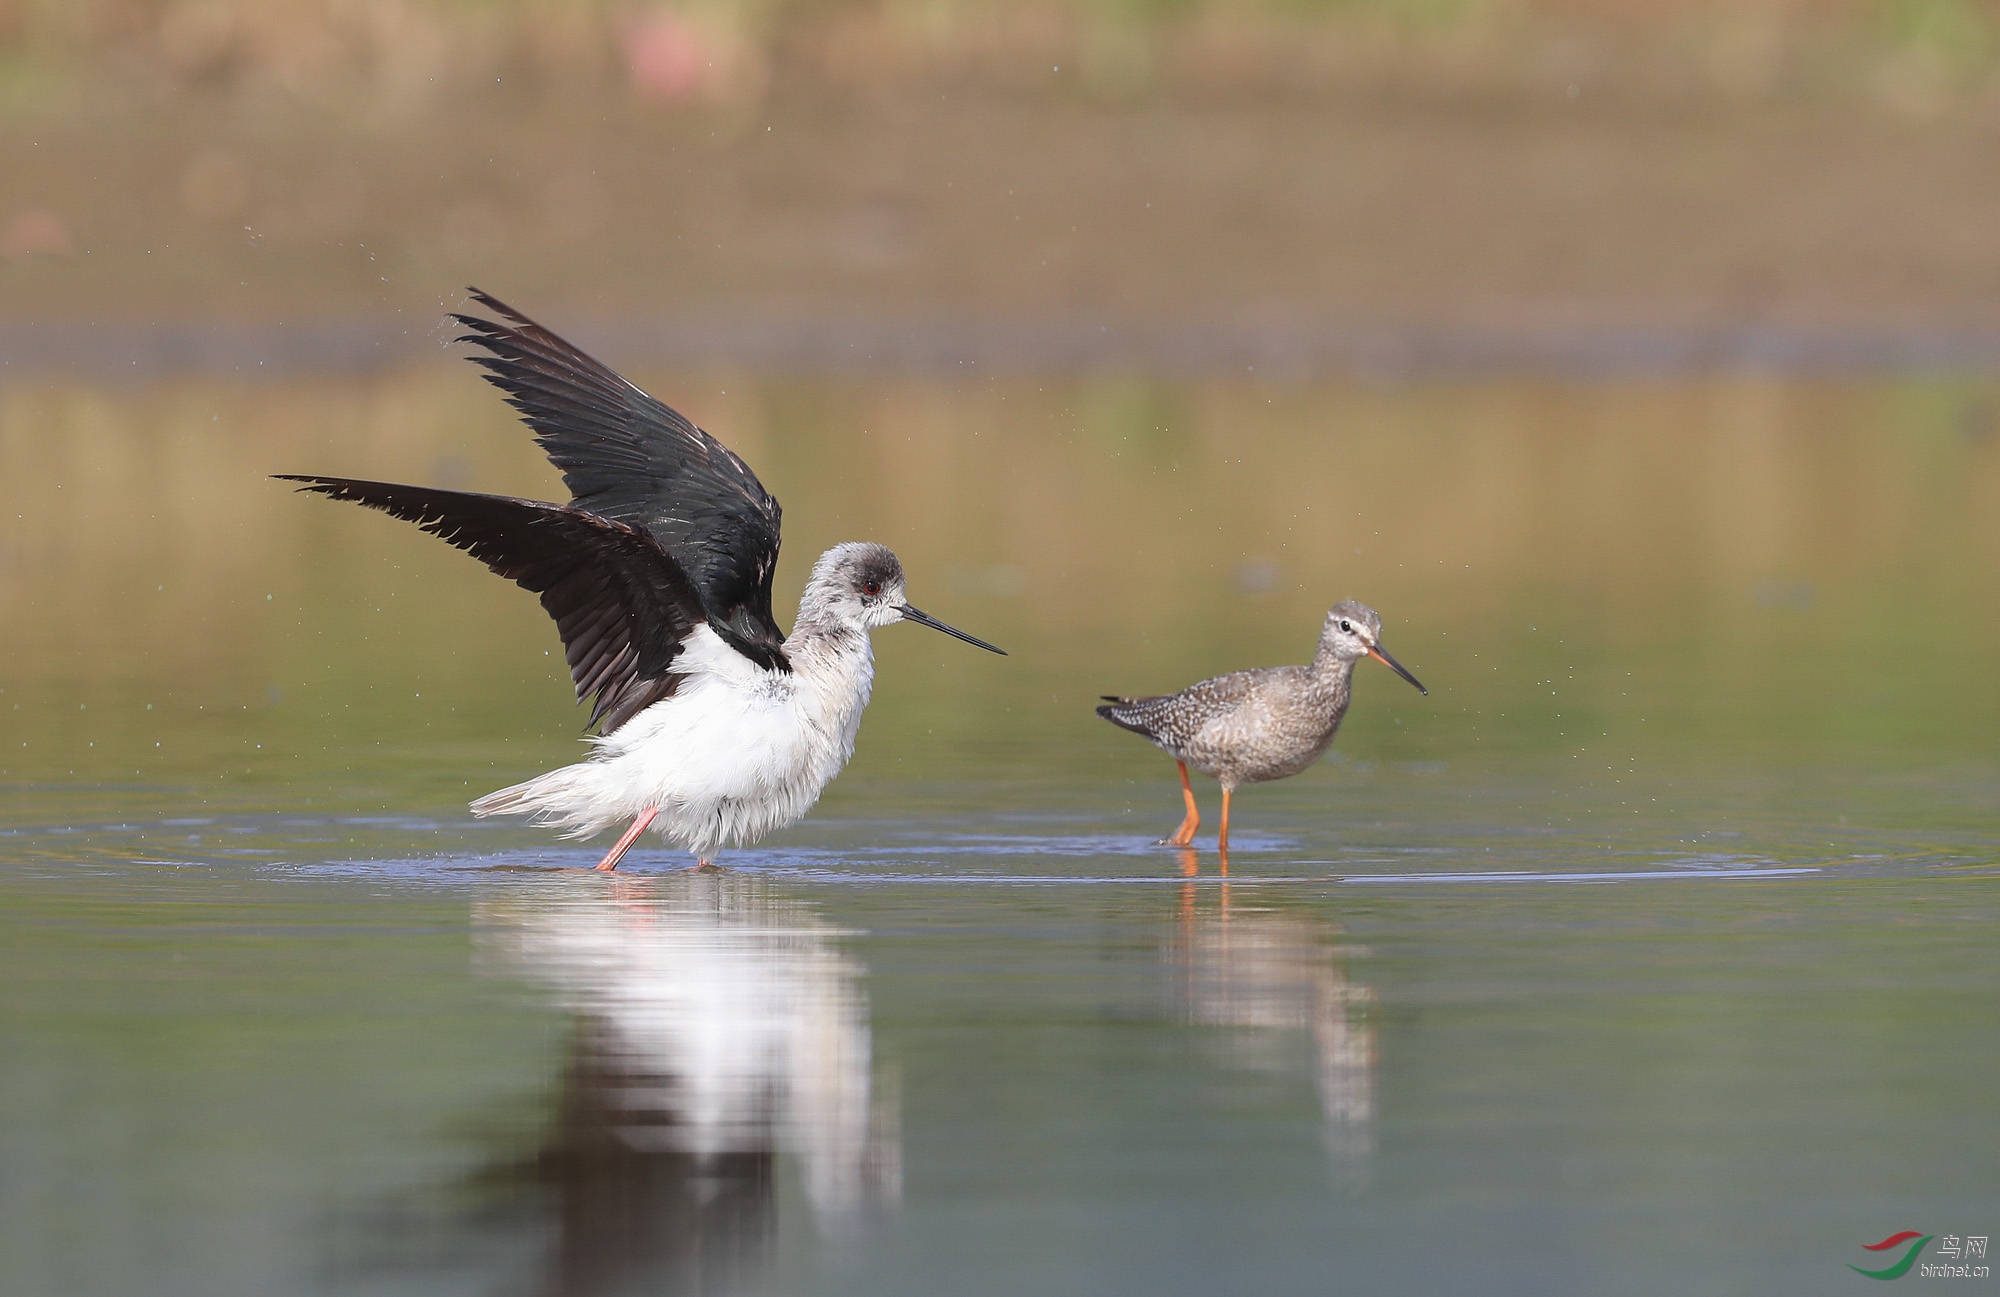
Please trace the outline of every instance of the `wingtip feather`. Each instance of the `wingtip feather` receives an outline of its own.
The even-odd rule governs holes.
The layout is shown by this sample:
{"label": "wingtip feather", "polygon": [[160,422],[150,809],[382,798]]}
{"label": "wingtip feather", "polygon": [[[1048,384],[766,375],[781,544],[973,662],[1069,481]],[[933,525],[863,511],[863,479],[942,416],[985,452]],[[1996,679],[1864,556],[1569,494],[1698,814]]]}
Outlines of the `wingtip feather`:
{"label": "wingtip feather", "polygon": [[534,322],[518,311],[491,294],[475,286],[468,285],[466,290],[473,300],[486,307],[497,312],[520,325],[533,327]]}
{"label": "wingtip feather", "polygon": [[350,479],[335,478],[318,475],[292,474],[274,474],[269,476],[274,480],[296,483],[295,491],[299,493],[314,493],[326,495],[335,495],[352,484]]}

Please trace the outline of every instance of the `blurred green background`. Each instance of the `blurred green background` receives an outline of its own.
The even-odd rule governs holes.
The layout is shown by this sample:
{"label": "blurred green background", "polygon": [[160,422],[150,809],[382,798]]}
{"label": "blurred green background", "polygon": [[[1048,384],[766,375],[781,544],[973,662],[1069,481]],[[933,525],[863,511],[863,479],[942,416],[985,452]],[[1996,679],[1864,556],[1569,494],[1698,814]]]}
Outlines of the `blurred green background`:
{"label": "blurred green background", "polygon": [[[1974,380],[1437,381],[1383,388],[1331,380],[1301,386],[1120,377],[975,382],[895,378],[797,380],[638,373],[747,455],[788,509],[778,600],[788,619],[812,556],[839,539],[879,538],[903,553],[919,605],[1012,650],[1004,661],[912,627],[877,635],[883,675],[850,779],[1026,779],[1158,774],[1161,757],[1090,715],[1099,692],[1162,690],[1238,665],[1306,660],[1327,604],[1352,594],[1385,611],[1387,644],[1432,687],[1428,698],[1369,668],[1338,750],[1372,760],[1453,762],[1464,775],[1542,768],[1558,779],[1658,781],[1665,769],[1942,768],[1989,763],[2000,698],[1991,667],[2000,637],[2000,441],[1985,424],[1991,392]],[[52,383],[11,388],[0,415],[5,526],[7,778],[32,782],[254,784],[279,797],[355,785],[433,805],[571,758],[579,725],[553,629],[534,599],[393,519],[295,496],[264,474],[298,469],[559,497],[556,474],[468,365],[356,378],[243,385],[205,378],[108,391]]]}
{"label": "blurred green background", "polygon": [[1305,658],[1324,607],[1357,596],[1385,613],[1391,647],[1434,688],[1429,700],[1367,673],[1342,748],[1359,758],[1636,776],[1670,767],[1983,768],[2000,727],[2000,391],[2000,76],[1993,5],[1958,1],[1680,5],[1418,0],[1339,3],[479,3],[472,0],[0,0],[0,780],[325,786],[351,773],[358,799],[446,801],[568,757],[579,721],[534,601],[395,523],[291,497],[265,474],[322,471],[553,496],[557,482],[499,400],[451,350],[443,317],[476,282],[595,350],[740,450],[788,508],[782,608],[822,545],[865,535],[902,552],[922,606],[1014,650],[1005,664],[910,630],[879,637],[887,668],[852,779],[1157,773],[1158,757],[1090,718],[1096,693],[1169,689],[1219,669]]}

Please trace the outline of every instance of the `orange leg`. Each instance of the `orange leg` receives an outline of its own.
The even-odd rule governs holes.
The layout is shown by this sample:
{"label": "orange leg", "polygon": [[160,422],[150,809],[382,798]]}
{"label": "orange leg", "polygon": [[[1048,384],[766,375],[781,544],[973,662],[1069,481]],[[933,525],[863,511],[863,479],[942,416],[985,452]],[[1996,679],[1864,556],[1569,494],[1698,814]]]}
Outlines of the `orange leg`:
{"label": "orange leg", "polygon": [[601,861],[593,868],[597,871],[614,872],[621,857],[628,851],[657,815],[658,807],[648,809],[638,816],[633,823]]}
{"label": "orange leg", "polygon": [[1163,840],[1165,845],[1184,846],[1190,845],[1199,826],[1198,808],[1192,791],[1185,762],[1177,760],[1177,767],[1184,795],[1185,811],[1183,822],[1168,839]]}
{"label": "orange leg", "polygon": [[1222,790],[1222,801],[1221,818],[1218,842],[1218,853],[1220,861],[1220,872],[1226,876],[1228,872],[1228,841],[1229,821],[1232,790],[1225,785]]}

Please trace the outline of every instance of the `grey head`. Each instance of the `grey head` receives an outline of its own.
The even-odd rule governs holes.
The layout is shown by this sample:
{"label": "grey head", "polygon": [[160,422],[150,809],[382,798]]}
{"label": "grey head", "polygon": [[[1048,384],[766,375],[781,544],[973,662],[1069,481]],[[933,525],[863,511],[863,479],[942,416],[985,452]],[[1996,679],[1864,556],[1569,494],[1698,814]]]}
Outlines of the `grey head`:
{"label": "grey head", "polygon": [[905,620],[928,626],[981,648],[1004,655],[1004,650],[951,627],[908,604],[905,574],[898,558],[889,548],[872,542],[847,542],[835,546],[818,557],[801,600],[800,621],[843,629],[866,631]]}
{"label": "grey head", "polygon": [[1346,600],[1335,605],[1329,612],[1320,638],[1319,653],[1351,664],[1365,657],[1373,657],[1382,662],[1424,694],[1429,692],[1414,676],[1384,650],[1380,644],[1381,620],[1377,613],[1356,601]]}

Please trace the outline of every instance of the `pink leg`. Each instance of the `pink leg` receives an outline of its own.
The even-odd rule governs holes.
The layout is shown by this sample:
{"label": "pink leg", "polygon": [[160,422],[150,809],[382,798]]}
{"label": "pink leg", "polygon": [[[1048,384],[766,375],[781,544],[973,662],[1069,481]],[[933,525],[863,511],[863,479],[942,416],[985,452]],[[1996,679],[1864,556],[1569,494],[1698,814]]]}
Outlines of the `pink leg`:
{"label": "pink leg", "polygon": [[614,872],[618,862],[650,824],[659,812],[656,806],[641,813],[602,860],[593,868],[597,871]]}

